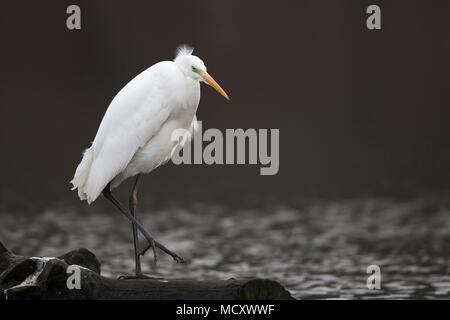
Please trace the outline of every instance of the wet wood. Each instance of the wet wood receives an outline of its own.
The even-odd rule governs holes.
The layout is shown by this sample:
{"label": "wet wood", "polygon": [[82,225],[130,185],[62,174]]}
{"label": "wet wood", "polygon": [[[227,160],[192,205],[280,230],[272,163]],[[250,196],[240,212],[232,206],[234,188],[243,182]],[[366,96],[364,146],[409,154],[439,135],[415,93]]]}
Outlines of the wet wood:
{"label": "wet wood", "polygon": [[[293,299],[287,290],[277,282],[269,279],[233,280],[212,280],[206,281],[182,280],[137,279],[119,280],[107,278],[100,275],[100,263],[94,254],[86,249],[78,249],[56,258],[28,257],[15,254],[9,251],[0,242],[0,299],[134,299],[202,299]],[[72,273],[67,273],[69,265],[81,266],[80,270],[80,288],[68,289],[67,282]]]}

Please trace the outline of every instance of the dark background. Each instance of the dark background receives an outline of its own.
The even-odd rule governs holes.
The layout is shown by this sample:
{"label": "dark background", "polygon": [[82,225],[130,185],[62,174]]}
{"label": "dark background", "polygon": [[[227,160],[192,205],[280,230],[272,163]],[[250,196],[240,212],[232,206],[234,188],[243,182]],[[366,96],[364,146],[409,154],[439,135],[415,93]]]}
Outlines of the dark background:
{"label": "dark background", "polygon": [[[280,128],[280,172],[274,176],[259,176],[259,166],[235,165],[166,165],[146,176],[142,193],[154,199],[209,201],[233,201],[245,197],[256,199],[288,199],[296,196],[342,197],[365,194],[401,195],[415,193],[444,192],[450,188],[450,139],[449,77],[450,48],[449,1],[178,1],[2,1],[0,5],[0,78],[1,158],[0,206],[4,208],[45,206],[56,201],[77,201],[76,193],[70,191],[69,182],[80,159],[82,150],[90,145],[105,110],[116,93],[134,76],[158,61],[173,59],[174,49],[183,42],[195,47],[194,53],[204,60],[210,72],[231,96],[231,104],[210,88],[202,86],[202,96],[197,116],[205,128]],[[382,12],[382,31],[369,31],[366,27],[366,7],[371,4],[380,4]],[[82,30],[72,32],[66,28],[66,7],[78,3],[82,12]],[[120,192],[128,192],[129,183]]]}

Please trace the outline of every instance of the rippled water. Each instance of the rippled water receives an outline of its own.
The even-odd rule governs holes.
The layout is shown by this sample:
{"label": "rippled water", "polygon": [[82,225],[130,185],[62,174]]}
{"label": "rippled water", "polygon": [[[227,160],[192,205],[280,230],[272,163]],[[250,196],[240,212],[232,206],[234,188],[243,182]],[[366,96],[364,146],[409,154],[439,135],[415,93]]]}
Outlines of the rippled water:
{"label": "rippled water", "polygon": [[[357,298],[373,299],[450,298],[450,199],[439,197],[429,197],[404,200],[377,198],[354,199],[337,201],[307,202],[300,201],[264,209],[239,209],[217,205],[193,205],[189,208],[173,208],[140,214],[140,220],[158,240],[190,262],[181,266],[160,252],[157,269],[151,269],[151,254],[143,258],[143,268],[146,273],[170,279],[216,279],[266,277],[278,280],[298,299]],[[69,209],[58,209],[31,215],[1,213],[0,218],[0,239],[11,251],[27,255],[57,256],[79,247],[86,247],[95,253],[102,263],[102,275],[114,277],[133,272],[134,266],[131,228],[127,220],[112,209],[107,212],[93,212],[81,214]],[[381,290],[369,290],[366,285],[368,266],[376,264],[381,267]]]}

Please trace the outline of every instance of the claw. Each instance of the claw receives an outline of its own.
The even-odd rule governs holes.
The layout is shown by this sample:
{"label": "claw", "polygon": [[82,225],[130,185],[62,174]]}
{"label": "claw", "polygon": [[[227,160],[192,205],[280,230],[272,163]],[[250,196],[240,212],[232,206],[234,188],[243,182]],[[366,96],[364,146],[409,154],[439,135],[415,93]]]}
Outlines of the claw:
{"label": "claw", "polygon": [[150,247],[150,245],[147,246],[147,247],[139,252],[139,256],[144,256],[146,252],[147,252]]}
{"label": "claw", "polygon": [[186,263],[184,259],[179,256],[174,254],[172,257],[177,263],[181,263],[184,264]]}
{"label": "claw", "polygon": [[147,252],[150,247],[152,247],[154,253],[155,261],[155,265],[156,263],[156,247],[157,247],[163,251],[168,254],[178,263],[186,263],[185,260],[176,254],[172,252],[165,247],[159,243],[155,241],[153,241],[153,243],[148,245],[148,246],[139,253],[139,256],[143,256]]}
{"label": "claw", "polygon": [[159,280],[163,280],[163,278],[153,277],[145,275],[142,273],[138,273],[135,275],[122,275],[118,277],[118,280],[122,280],[139,279],[150,279]]}

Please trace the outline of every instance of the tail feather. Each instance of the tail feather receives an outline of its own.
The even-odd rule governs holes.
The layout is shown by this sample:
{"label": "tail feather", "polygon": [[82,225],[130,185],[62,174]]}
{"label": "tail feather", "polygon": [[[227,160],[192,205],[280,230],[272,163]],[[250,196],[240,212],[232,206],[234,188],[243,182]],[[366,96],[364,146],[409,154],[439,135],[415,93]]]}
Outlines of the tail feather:
{"label": "tail feather", "polygon": [[95,200],[89,197],[85,191],[86,183],[88,179],[90,170],[94,159],[93,153],[93,146],[85,150],[83,154],[83,158],[77,168],[74,177],[70,183],[73,185],[72,190],[78,189],[78,193],[80,200],[88,200],[88,204]]}

